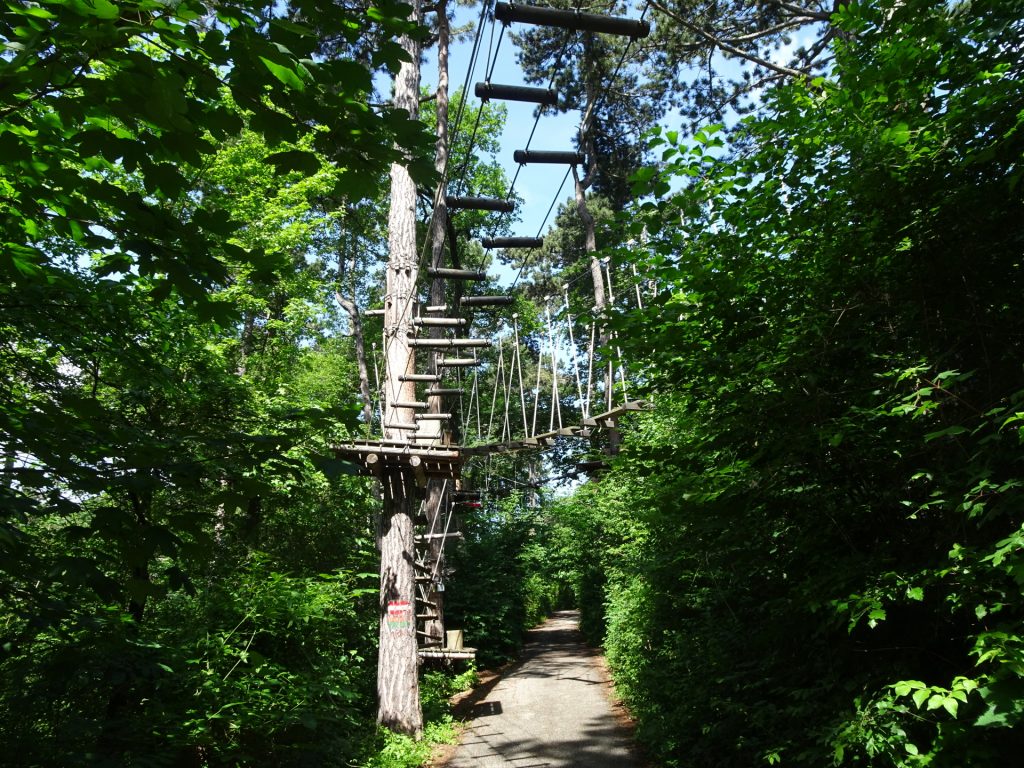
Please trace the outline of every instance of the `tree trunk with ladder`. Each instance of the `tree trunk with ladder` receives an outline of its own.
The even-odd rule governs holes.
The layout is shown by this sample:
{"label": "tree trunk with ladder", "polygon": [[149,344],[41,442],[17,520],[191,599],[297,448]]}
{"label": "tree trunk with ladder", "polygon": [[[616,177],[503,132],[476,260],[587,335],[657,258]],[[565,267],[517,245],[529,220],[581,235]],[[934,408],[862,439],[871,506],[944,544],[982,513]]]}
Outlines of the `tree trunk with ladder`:
{"label": "tree trunk with ladder", "polygon": [[[380,575],[380,620],[378,672],[378,722],[393,731],[420,738],[423,725],[419,696],[415,612],[414,525],[416,484],[411,471],[392,470],[383,478],[384,496],[380,535],[381,556]],[[384,435],[389,439],[410,439],[415,432],[394,425],[415,425],[413,409],[394,405],[415,400],[415,383],[399,381],[401,376],[414,373],[414,354],[407,340],[411,332],[418,266],[416,235],[416,187],[405,165],[394,163],[391,169],[391,195],[389,217],[389,253],[385,297],[385,384]],[[411,37],[401,37],[400,44],[409,55],[396,76],[394,103],[415,118],[418,113],[420,44]],[[421,0],[414,0],[409,19],[419,24],[422,19]]]}
{"label": "tree trunk with ladder", "polygon": [[[431,267],[436,268],[444,267],[444,249],[448,226],[448,215],[445,200],[445,173],[448,161],[448,121],[449,105],[448,82],[449,30],[446,0],[439,0],[436,8],[438,49],[438,83],[436,95],[436,135],[435,168],[441,180],[435,202],[431,233]],[[423,628],[425,645],[445,645],[445,633],[443,610],[443,591],[439,590],[437,579],[443,578],[443,566],[444,538],[429,538],[426,543],[425,564],[431,569],[427,575],[434,577],[425,586],[425,596]],[[433,478],[428,481],[424,506],[427,530],[436,533],[444,533],[446,512],[445,485],[443,481]],[[443,277],[433,277],[430,290],[430,305],[441,305],[446,303],[445,281]],[[435,395],[427,398],[427,412],[433,415],[444,412],[443,396]],[[431,428],[427,437],[435,439],[443,434],[443,426],[441,421],[429,421],[425,424]],[[428,327],[428,338],[443,338],[444,329],[440,327]],[[437,363],[442,353],[436,352],[431,355],[430,373],[439,373]]]}

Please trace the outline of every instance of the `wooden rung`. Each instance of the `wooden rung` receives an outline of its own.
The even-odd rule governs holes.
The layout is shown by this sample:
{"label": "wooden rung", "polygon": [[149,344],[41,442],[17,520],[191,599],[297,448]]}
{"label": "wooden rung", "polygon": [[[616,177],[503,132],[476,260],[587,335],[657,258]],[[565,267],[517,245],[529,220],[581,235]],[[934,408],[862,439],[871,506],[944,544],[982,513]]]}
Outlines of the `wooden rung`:
{"label": "wooden rung", "polygon": [[419,428],[419,426],[415,424],[392,423],[385,425],[385,428],[391,430],[396,430],[417,431]]}
{"label": "wooden rung", "polygon": [[495,198],[467,197],[450,196],[445,199],[448,208],[454,210],[483,210],[510,213],[514,211],[515,205],[513,201]]}
{"label": "wooden rung", "polygon": [[450,538],[457,539],[463,539],[463,534],[459,531],[454,532],[444,533],[438,533],[418,534],[414,537],[416,541],[425,541],[439,539],[446,539]]}
{"label": "wooden rung", "polygon": [[634,39],[647,37],[650,33],[650,24],[646,21],[581,12],[577,10],[559,9],[515,3],[496,2],[493,18],[506,24],[514,22],[543,26],[627,36]]}
{"label": "wooden rung", "polygon": [[447,268],[439,268],[427,267],[427,276],[432,277],[450,279],[458,279],[482,281],[487,279],[487,272],[481,271]]}
{"label": "wooden rung", "polygon": [[444,349],[467,348],[484,348],[492,346],[491,340],[477,339],[444,339],[414,338],[408,340],[408,345],[414,347]]}
{"label": "wooden rung", "polygon": [[543,246],[543,238],[525,237],[500,237],[498,238],[483,238],[480,243],[485,249],[498,248],[539,248]]}
{"label": "wooden rung", "polygon": [[423,310],[430,313],[444,312],[448,309],[447,305],[442,304],[440,305],[427,305]]}
{"label": "wooden rung", "polygon": [[577,426],[572,426],[558,429],[557,434],[561,436],[576,436],[582,432],[584,428]]}
{"label": "wooden rung", "polygon": [[414,418],[418,421],[444,421],[452,419],[452,413],[438,413],[432,414],[429,413],[425,414],[416,414]]}
{"label": "wooden rung", "polygon": [[390,404],[390,407],[395,408],[400,408],[423,409],[428,407],[428,403],[417,401],[398,401]]}
{"label": "wooden rung", "polygon": [[413,324],[419,326],[444,327],[459,327],[466,326],[469,321],[465,318],[435,317],[418,317],[413,319]]}
{"label": "wooden rung", "polygon": [[506,306],[514,303],[514,298],[510,296],[465,296],[460,299],[461,306]]}
{"label": "wooden rung", "polygon": [[426,391],[426,395],[429,397],[436,396],[451,396],[463,394],[463,390],[456,388],[431,388]]}
{"label": "wooden rung", "polygon": [[519,164],[535,163],[540,164],[557,164],[580,165],[584,163],[585,159],[583,153],[572,151],[517,150],[514,153],[514,161]]}
{"label": "wooden rung", "polygon": [[381,308],[375,308],[373,309],[368,309],[363,312],[364,316],[368,317],[385,316],[385,309]]}
{"label": "wooden rung", "polygon": [[436,364],[440,367],[468,367],[477,365],[482,361],[472,358],[443,358]]}
{"label": "wooden rung", "polygon": [[435,620],[440,618],[440,614],[432,613],[430,614],[416,614],[416,619],[423,621]]}
{"label": "wooden rung", "polygon": [[489,82],[475,84],[475,95],[483,101],[495,99],[534,103],[547,106],[557,106],[557,94],[553,89],[508,85],[493,84]]}
{"label": "wooden rung", "polygon": [[402,374],[398,377],[400,382],[441,382],[441,376],[433,374]]}

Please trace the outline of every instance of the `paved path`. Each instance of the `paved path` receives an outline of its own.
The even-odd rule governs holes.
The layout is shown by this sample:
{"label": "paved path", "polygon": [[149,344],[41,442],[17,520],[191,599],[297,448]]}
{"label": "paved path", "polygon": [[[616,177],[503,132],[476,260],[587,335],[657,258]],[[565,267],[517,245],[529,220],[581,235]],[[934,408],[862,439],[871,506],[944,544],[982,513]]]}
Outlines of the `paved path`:
{"label": "paved path", "polygon": [[574,610],[557,613],[543,625],[531,632],[521,662],[506,673],[482,701],[473,706],[470,723],[446,768],[639,768],[640,763],[632,751],[631,736],[619,720],[608,698],[609,685],[595,653],[584,644],[577,628],[579,615]]}

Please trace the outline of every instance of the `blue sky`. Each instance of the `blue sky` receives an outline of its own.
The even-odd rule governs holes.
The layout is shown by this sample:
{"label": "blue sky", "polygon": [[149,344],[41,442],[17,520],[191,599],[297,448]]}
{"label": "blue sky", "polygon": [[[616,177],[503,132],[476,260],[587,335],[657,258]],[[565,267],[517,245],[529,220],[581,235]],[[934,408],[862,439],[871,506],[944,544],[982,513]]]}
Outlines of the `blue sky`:
{"label": "blue sky", "polygon": [[[513,236],[536,236],[566,171],[566,166],[528,165],[520,172],[515,189],[525,200],[517,213],[521,219],[513,225]],[[481,50],[473,77],[469,80],[468,91],[472,95],[475,83],[483,81],[488,58],[494,59],[492,83],[510,85],[526,85],[516,61],[516,48],[506,34],[498,47],[497,56],[488,56],[488,47],[491,42],[491,25],[489,20],[484,28]],[[508,116],[500,142],[502,149],[498,156],[510,180],[514,177],[518,166],[513,160],[513,151],[525,147],[534,123],[534,105],[515,102],[502,102],[507,106]],[[577,110],[564,114],[546,113],[542,116],[530,148],[544,150],[572,150],[581,115]],[[450,88],[453,92],[465,82],[472,51],[472,39],[452,45],[449,66]],[[433,88],[437,81],[436,56],[431,50],[422,69],[422,83]],[[460,7],[456,13],[455,27],[479,19],[479,9]],[[571,178],[559,196],[559,203],[569,198],[571,192]],[[493,44],[497,45],[501,23],[494,26]],[[550,225],[554,217],[553,212],[544,229]]]}

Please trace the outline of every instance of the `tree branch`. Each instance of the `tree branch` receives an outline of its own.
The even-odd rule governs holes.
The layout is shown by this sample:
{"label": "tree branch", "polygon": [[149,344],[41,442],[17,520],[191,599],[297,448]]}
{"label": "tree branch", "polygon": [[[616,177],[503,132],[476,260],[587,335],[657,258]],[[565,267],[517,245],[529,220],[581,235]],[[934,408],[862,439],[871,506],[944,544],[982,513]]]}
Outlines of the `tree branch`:
{"label": "tree branch", "polygon": [[745,59],[753,63],[786,76],[797,78],[805,77],[806,72],[775,64],[754,54],[746,52],[717,37],[704,29],[690,22],[658,3],[651,1],[651,6],[679,23],[692,32],[723,51]]}
{"label": "tree branch", "polygon": [[780,0],[767,0],[772,4],[793,14],[794,16],[803,17],[820,21],[830,21],[831,17],[831,13],[812,10],[800,7],[791,3]]}

